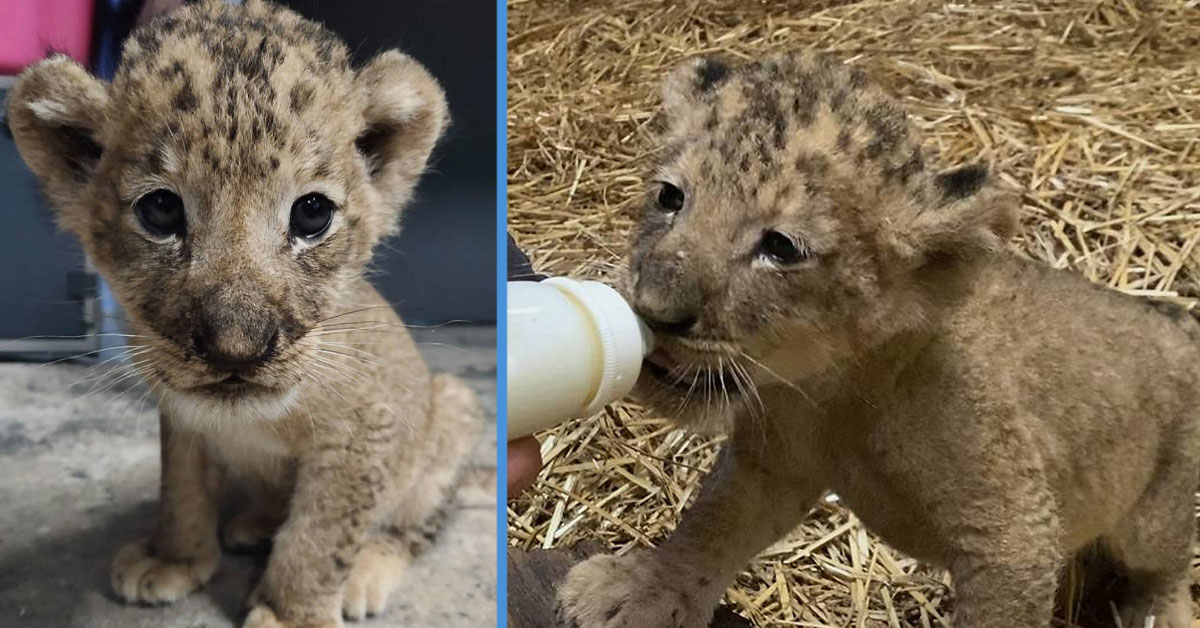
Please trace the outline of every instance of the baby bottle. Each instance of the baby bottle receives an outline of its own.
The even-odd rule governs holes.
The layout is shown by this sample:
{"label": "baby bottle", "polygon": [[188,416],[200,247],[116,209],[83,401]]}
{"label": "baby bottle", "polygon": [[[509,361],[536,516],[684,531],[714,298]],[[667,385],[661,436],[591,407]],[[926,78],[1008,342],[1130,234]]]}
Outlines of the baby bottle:
{"label": "baby bottle", "polygon": [[568,419],[594,414],[607,404],[628,394],[635,384],[644,358],[654,347],[651,332],[616,291],[602,283],[557,277],[538,282],[509,282],[507,288],[507,392],[508,440],[526,436]]}

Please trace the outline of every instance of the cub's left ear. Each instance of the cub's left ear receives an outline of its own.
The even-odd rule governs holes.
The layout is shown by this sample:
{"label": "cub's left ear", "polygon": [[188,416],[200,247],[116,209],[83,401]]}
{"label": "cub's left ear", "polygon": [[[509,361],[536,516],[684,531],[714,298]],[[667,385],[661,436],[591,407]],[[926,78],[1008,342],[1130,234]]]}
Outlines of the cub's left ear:
{"label": "cub's left ear", "polygon": [[933,188],[937,196],[933,204],[923,208],[907,226],[907,239],[918,251],[924,262],[969,259],[1000,250],[1018,229],[1018,195],[993,184],[987,165],[976,164],[959,168],[935,176]]}
{"label": "cub's left ear", "polygon": [[418,178],[424,169],[433,147],[448,125],[448,113],[443,89],[425,68],[409,56],[393,50],[382,54],[356,72],[356,84],[366,94],[365,126],[355,143],[367,160],[373,184],[392,208],[399,208],[409,200]]}
{"label": "cub's left ear", "polygon": [[686,115],[686,113],[712,98],[721,84],[725,82],[733,71],[733,67],[728,59],[715,55],[707,55],[691,58],[681,63],[669,73],[663,81],[660,88],[664,113],[671,119]]}

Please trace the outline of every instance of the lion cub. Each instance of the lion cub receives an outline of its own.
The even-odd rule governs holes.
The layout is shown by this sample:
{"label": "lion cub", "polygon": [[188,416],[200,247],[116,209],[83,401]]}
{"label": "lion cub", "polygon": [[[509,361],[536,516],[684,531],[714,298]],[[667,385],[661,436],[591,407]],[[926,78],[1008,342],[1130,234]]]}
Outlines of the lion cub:
{"label": "lion cub", "polygon": [[116,593],[128,602],[159,603],[177,600],[210,580],[219,560],[217,493],[223,473],[244,482],[253,493],[252,509],[235,517],[222,531],[227,546],[246,546],[273,539],[269,563],[251,598],[246,626],[334,626],[382,611],[413,551],[428,542],[476,435],[474,398],[464,384],[448,376],[431,376],[400,320],[362,275],[376,242],[390,233],[447,121],[441,87],[416,61],[396,51],[386,52],[361,68],[351,68],[347,48],[328,31],[280,7],[253,0],[240,7],[214,0],[189,6],[138,31],[125,47],[120,72],[109,85],[63,56],[41,61],[19,77],[6,103],[17,147],[42,184],[63,225],[74,233],[112,286],[130,319],[134,365],[161,400],[162,476],[159,522],[155,534],[119,551],[110,576]]}
{"label": "lion cub", "polygon": [[685,421],[728,422],[732,439],[679,528],[657,548],[623,557],[600,556],[575,567],[559,590],[564,614],[584,628],[705,627],[724,590],[749,559],[796,526],[824,490],[835,490],[864,522],[897,548],[949,569],[954,582],[956,628],[1048,628],[1068,561],[1101,555],[1124,575],[1114,600],[1124,627],[1191,628],[1188,564],[1195,532],[1193,494],[1200,479],[1200,326],[1189,316],[1111,291],[1004,251],[1016,224],[1017,198],[990,183],[985,168],[971,166],[941,174],[932,172],[906,114],[857,70],[824,56],[794,55],[733,66],[717,59],[692,60],[673,73],[664,86],[665,150],[651,178],[644,214],[633,238],[627,293],[663,342],[639,385],[648,403]]}

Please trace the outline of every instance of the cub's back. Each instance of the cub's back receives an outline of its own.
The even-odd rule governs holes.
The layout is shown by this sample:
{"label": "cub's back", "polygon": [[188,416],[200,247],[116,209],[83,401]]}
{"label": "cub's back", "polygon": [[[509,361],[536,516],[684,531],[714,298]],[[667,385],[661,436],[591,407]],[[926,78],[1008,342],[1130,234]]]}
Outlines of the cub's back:
{"label": "cub's back", "polygon": [[1047,268],[1043,263],[1002,255],[980,273],[975,289],[947,320],[952,351],[961,358],[967,376],[980,383],[980,389],[1014,408],[1017,415],[1034,422],[1035,437],[1046,447],[1076,454],[1047,456],[1048,464],[1061,466],[1060,473],[1077,473],[1090,465],[1084,459],[1106,459],[1105,464],[1120,468],[1113,460],[1141,460],[1152,466],[1163,443],[1179,441],[1178,447],[1195,452],[1200,446],[1200,324],[1182,309],[1154,303],[1093,284],[1073,272]]}

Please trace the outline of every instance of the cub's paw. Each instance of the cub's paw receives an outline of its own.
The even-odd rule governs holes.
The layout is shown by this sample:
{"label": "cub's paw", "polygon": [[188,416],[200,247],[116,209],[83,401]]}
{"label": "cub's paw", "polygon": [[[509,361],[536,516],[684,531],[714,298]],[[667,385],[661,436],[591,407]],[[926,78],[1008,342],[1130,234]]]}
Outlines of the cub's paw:
{"label": "cub's paw", "polygon": [[385,610],[388,598],[397,587],[408,564],[407,556],[398,553],[385,545],[367,545],[359,553],[344,585],[343,602],[343,616],[351,620],[359,620],[382,613]]}
{"label": "cub's paw", "polygon": [[322,622],[291,623],[280,620],[270,608],[261,604],[253,607],[243,624],[241,628],[343,628],[344,624],[338,619]]}
{"label": "cub's paw", "polygon": [[[706,628],[713,614],[717,599],[711,599],[710,580],[697,576],[693,578],[655,562],[651,552],[621,557],[605,555],[595,556],[571,569],[559,589],[560,614],[566,622],[579,628]],[[688,589],[687,584],[696,585]]]}
{"label": "cub's paw", "polygon": [[196,559],[181,561],[168,561],[154,556],[148,538],[124,546],[117,554],[112,565],[111,580],[113,591],[126,603],[159,604],[177,601],[208,582],[217,568],[220,553],[215,547]]}
{"label": "cub's paw", "polygon": [[222,545],[229,551],[235,553],[249,553],[267,549],[275,534],[280,523],[276,516],[254,509],[248,509],[237,514],[222,528]]}

